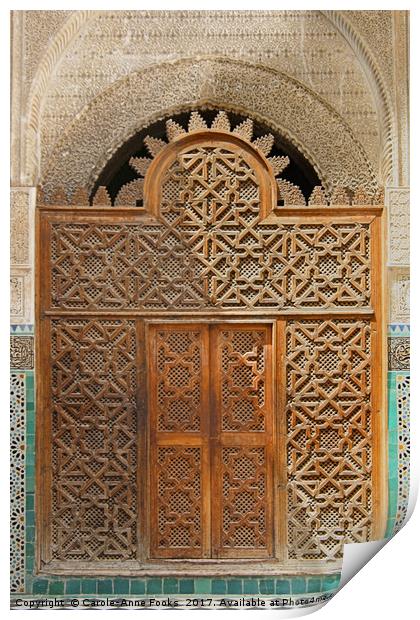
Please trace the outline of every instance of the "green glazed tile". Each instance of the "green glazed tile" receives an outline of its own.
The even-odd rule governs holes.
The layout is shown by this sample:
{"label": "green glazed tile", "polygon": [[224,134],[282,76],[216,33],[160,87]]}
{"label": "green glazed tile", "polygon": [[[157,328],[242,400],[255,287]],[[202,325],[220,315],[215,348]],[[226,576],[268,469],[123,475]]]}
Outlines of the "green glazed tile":
{"label": "green glazed tile", "polygon": [[114,581],[114,594],[128,594],[129,592],[129,580],[127,579],[119,578],[115,578]]}
{"label": "green glazed tile", "polygon": [[30,542],[34,542],[35,540],[35,527],[31,527],[26,527],[26,541]]}
{"label": "green glazed tile", "polygon": [[301,577],[293,577],[291,581],[291,590],[292,594],[298,594],[305,593],[306,591],[306,579]]}
{"label": "green glazed tile", "polygon": [[31,573],[33,571],[34,567],[34,558],[33,556],[29,556],[27,555],[25,559],[26,569],[26,571]]}
{"label": "green glazed tile", "polygon": [[261,594],[274,594],[275,590],[274,581],[273,579],[260,579],[259,584],[259,590]]}
{"label": "green glazed tile", "polygon": [[198,578],[194,580],[195,582],[194,586],[195,590],[195,593],[202,594],[210,594],[212,585],[211,580],[210,578]]}
{"label": "green glazed tile", "polygon": [[32,590],[33,594],[47,594],[48,588],[48,581],[44,579],[38,579],[33,582],[33,586]]}
{"label": "green glazed tile", "polygon": [[96,579],[82,579],[81,582],[81,590],[82,594],[96,594],[97,592],[97,583]]}
{"label": "green glazed tile", "polygon": [[179,593],[188,594],[194,594],[194,580],[192,579],[181,579],[179,582]]}
{"label": "green glazed tile", "polygon": [[259,585],[257,580],[253,579],[244,579],[243,584],[243,593],[246,594],[258,594],[259,592]]}
{"label": "green glazed tile", "polygon": [[242,594],[243,592],[243,584],[242,580],[237,579],[239,580],[228,580],[227,583],[227,593],[232,594]]}
{"label": "green glazed tile", "polygon": [[276,582],[276,594],[290,594],[290,582],[289,580],[281,579],[277,579]]}
{"label": "green glazed tile", "polygon": [[226,592],[226,581],[221,579],[213,579],[212,582],[211,589],[211,593],[214,594],[225,594]]}
{"label": "green glazed tile", "polygon": [[35,430],[35,423],[34,419],[31,418],[33,417],[27,417],[26,424],[26,429],[28,434],[34,434]]}
{"label": "green glazed tile", "polygon": [[337,589],[339,585],[340,581],[340,574],[335,574],[337,575],[324,576],[323,581],[323,590],[325,591]]}
{"label": "green glazed tile", "polygon": [[28,464],[30,465],[26,465],[26,475],[33,478],[34,476],[34,465]]}
{"label": "green glazed tile", "polygon": [[317,593],[321,592],[321,578],[308,578],[307,588],[307,592],[310,593]]}
{"label": "green glazed tile", "polygon": [[66,594],[80,594],[81,590],[81,585],[80,580],[76,579],[78,580],[70,580],[66,581],[66,585],[65,590],[66,590]]}
{"label": "green glazed tile", "polygon": [[97,583],[97,590],[98,594],[113,594],[113,585],[112,580],[107,579],[109,580],[98,580]]}
{"label": "green glazed tile", "polygon": [[148,579],[146,585],[146,592],[149,594],[158,594],[162,593],[162,579]]}
{"label": "green glazed tile", "polygon": [[49,587],[49,594],[52,595],[59,595],[64,594],[64,582],[60,581],[53,581],[55,582],[50,582]]}
{"label": "green glazed tile", "polygon": [[144,580],[132,579],[130,582],[130,594],[137,594],[135,595],[145,594],[145,582]]}
{"label": "green glazed tile", "polygon": [[163,593],[166,594],[171,594],[178,593],[179,591],[179,580],[174,578],[165,578],[163,581]]}

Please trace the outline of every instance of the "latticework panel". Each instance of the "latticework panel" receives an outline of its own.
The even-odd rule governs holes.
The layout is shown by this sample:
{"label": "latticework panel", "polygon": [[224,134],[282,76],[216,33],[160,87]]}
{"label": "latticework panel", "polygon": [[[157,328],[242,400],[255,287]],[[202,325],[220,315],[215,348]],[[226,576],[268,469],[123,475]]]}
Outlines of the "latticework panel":
{"label": "latticework panel", "polygon": [[264,549],[268,547],[271,535],[267,521],[267,511],[271,509],[267,505],[267,465],[264,447],[253,448],[235,447],[222,448],[221,461],[222,465],[222,520],[222,536],[221,547],[232,549]]}
{"label": "latticework panel", "polygon": [[164,446],[158,446],[157,451],[156,473],[152,477],[156,479],[157,486],[156,501],[157,522],[153,526],[158,530],[152,535],[156,540],[156,548],[157,556],[161,552],[180,551],[185,555],[189,555],[193,549],[201,552],[203,535],[202,520],[202,459],[200,447]]}
{"label": "latticework panel", "polygon": [[214,534],[213,547],[217,556],[224,557],[267,557],[271,555],[273,543],[272,518],[272,429],[273,423],[271,326],[241,324],[212,326],[210,342],[211,353],[213,357],[211,386],[214,392],[216,442],[213,447],[214,469]]}
{"label": "latticework panel", "polygon": [[[52,388],[41,382],[42,425],[46,421],[46,454],[37,473],[51,470],[53,479],[38,483],[46,494],[40,555],[66,569],[66,562],[89,562],[98,575],[107,561],[218,558],[287,558],[295,566],[318,560],[340,560],[343,542],[367,541],[372,535],[372,513],[380,501],[372,495],[372,364],[370,318],[380,325],[378,273],[380,249],[378,209],[357,207],[353,215],[345,193],[336,218],[321,188],[314,192],[304,213],[290,204],[304,204],[296,186],[275,178],[287,164],[287,158],[268,157],[274,138],[266,135],[252,141],[252,123],[249,119],[231,131],[226,114],[216,116],[208,137],[199,115],[192,114],[187,132],[175,123],[168,124],[169,145],[151,136],[144,140],[153,159],[136,156],[129,161],[141,177],[121,188],[112,210],[109,194],[100,187],[89,211],[80,196],[72,213],[52,199],[40,215],[40,310],[43,321],[42,361]],[[289,201],[284,214],[275,199]],[[285,473],[277,466],[287,460],[287,490]],[[282,407],[276,409],[274,384]],[[285,414],[288,429],[278,429]],[[51,513],[45,512],[51,495]],[[375,386],[375,412],[379,400]]]}
{"label": "latticework panel", "polygon": [[136,345],[134,321],[122,320],[55,319],[51,323],[52,465],[52,504],[51,508],[52,534],[51,550],[53,559],[90,561],[125,560],[135,558],[137,553],[136,531],[137,527],[136,448]]}
{"label": "latticework panel", "polygon": [[150,512],[149,516],[152,557],[204,557],[208,556],[210,476],[209,463],[209,408],[208,325],[190,324],[151,324],[148,329],[148,370],[150,458]]}
{"label": "latticework panel", "polygon": [[158,410],[157,431],[189,432],[200,431],[201,423],[202,395],[202,382],[201,333],[189,330],[159,330],[156,335],[156,347],[158,382],[157,387],[157,404]]}
{"label": "latticework panel", "polygon": [[223,330],[219,335],[218,347],[220,347],[221,365],[220,369],[221,389],[221,431],[265,431],[265,413],[266,401],[265,394],[266,372],[264,350],[266,342],[266,335],[265,331],[249,330]]}
{"label": "latticework panel", "polygon": [[[370,224],[354,222],[329,224],[324,223],[258,224],[258,202],[255,198],[239,199],[234,203],[219,203],[213,197],[190,201],[174,200],[165,205],[162,222],[138,224],[75,223],[65,222],[51,224],[51,307],[69,310],[101,310],[114,311],[131,309],[136,311],[217,309],[224,310],[304,309],[361,308],[370,306],[371,272]],[[186,200],[190,194],[185,190],[179,194]]]}
{"label": "latticework panel", "polygon": [[372,525],[372,444],[371,367],[371,334],[369,321],[353,319],[335,319],[331,320],[305,320],[288,322],[286,336],[287,414],[288,522],[288,557],[301,560],[318,559],[336,559],[341,556],[343,542],[360,542],[369,540]]}

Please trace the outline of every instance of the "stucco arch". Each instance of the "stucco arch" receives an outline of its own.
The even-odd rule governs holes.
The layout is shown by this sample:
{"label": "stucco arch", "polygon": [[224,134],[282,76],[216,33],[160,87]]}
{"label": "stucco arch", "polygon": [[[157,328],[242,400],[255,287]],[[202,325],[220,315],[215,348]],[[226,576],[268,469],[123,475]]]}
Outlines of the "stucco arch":
{"label": "stucco arch", "polygon": [[41,181],[50,187],[62,184],[71,189],[81,185],[91,188],[99,172],[118,147],[139,129],[167,114],[207,105],[238,111],[254,117],[272,127],[292,143],[313,165],[327,189],[335,185],[375,187],[377,181],[367,155],[350,128],[338,114],[315,93],[290,76],[265,67],[247,62],[222,58],[195,58],[157,65],[144,71],[133,73],[114,83],[86,106],[82,112],[70,125],[53,151],[42,172]]}
{"label": "stucco arch", "polygon": [[[29,93],[27,108],[24,153],[24,176],[27,183],[37,183],[41,178],[45,178],[45,167],[41,171],[41,126],[43,115],[43,103],[52,78],[68,48],[77,36],[80,36],[103,11],[76,11],[66,21],[49,46],[38,68]],[[393,127],[392,114],[387,91],[373,56],[354,27],[339,11],[335,12],[324,11],[323,14],[346,41],[367,77],[375,102],[380,121],[381,147],[379,172],[374,164],[375,175],[381,184],[389,180],[392,169],[393,153],[394,146],[392,138]],[[211,102],[209,97],[201,97],[200,102]],[[247,114],[252,113],[253,109],[241,107]],[[72,123],[67,128],[66,134],[71,133]],[[177,106],[167,106],[167,110],[171,111]],[[229,102],[225,100],[224,104],[227,108]],[[221,105],[218,100],[214,105]],[[328,177],[328,173],[320,175]]]}
{"label": "stucco arch", "polygon": [[381,148],[378,177],[381,184],[392,183],[395,164],[393,155],[394,143],[393,138],[395,134],[394,118],[390,96],[380,70],[374,57],[362,39],[348,20],[341,11],[328,10],[322,12],[331,22],[344,38],[355,54],[367,77],[377,108],[381,141]]}

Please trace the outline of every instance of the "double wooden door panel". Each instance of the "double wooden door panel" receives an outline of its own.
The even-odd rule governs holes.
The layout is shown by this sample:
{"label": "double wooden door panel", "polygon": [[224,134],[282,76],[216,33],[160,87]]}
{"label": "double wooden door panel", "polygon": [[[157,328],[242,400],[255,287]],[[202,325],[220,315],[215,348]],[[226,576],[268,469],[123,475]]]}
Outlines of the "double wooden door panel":
{"label": "double wooden door panel", "polygon": [[271,324],[213,323],[172,323],[150,324],[148,331],[148,367],[150,479],[150,556],[156,558],[188,558],[271,557],[273,553],[273,506],[272,497],[273,475],[272,451],[273,447],[273,373]]}

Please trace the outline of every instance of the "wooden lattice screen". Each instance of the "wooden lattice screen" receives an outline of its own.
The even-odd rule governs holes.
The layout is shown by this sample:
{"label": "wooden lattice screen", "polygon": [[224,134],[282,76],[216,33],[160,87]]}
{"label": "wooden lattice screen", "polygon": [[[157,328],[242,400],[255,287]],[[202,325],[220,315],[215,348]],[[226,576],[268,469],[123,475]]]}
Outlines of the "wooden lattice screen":
{"label": "wooden lattice screen", "polygon": [[[222,113],[212,128],[204,128],[193,114],[188,133],[168,123],[169,145],[148,139],[154,160],[132,162],[143,178],[121,191],[118,204],[111,206],[104,190],[100,190],[92,204],[65,205],[62,193],[38,204],[37,268],[38,280],[38,425],[37,464],[39,568],[48,572],[140,574],[145,571],[175,572],[173,559],[207,559],[204,570],[211,571],[211,563],[260,558],[259,572],[338,563],[344,542],[366,541],[381,535],[385,502],[383,452],[381,257],[381,205],[374,205],[361,190],[350,205],[347,193],[338,192],[343,204],[328,204],[321,189],[315,191],[310,205],[303,204],[298,190],[275,178],[286,162],[269,161],[270,137],[252,143],[249,122],[231,132]],[[85,195],[78,189],[74,203]],[[276,205],[279,194],[287,204]]]}

